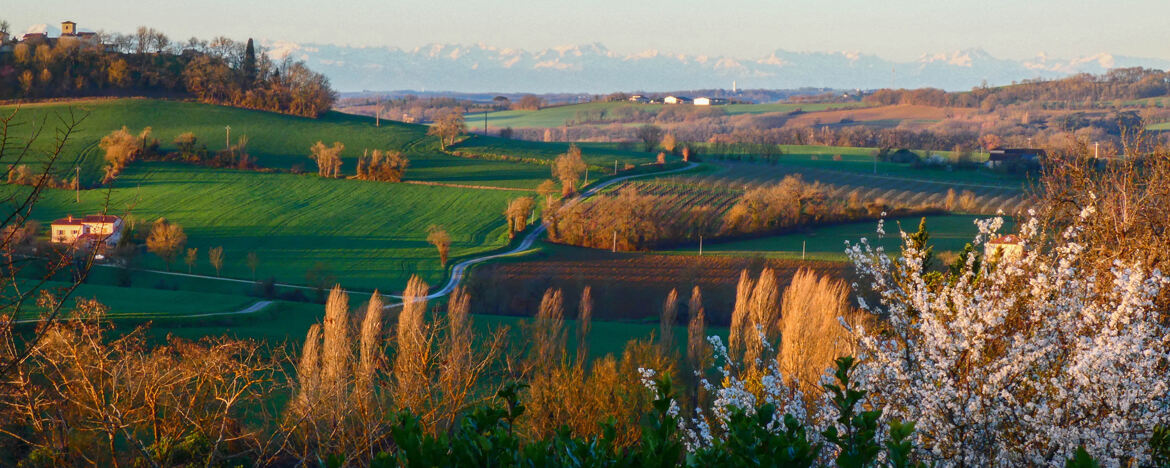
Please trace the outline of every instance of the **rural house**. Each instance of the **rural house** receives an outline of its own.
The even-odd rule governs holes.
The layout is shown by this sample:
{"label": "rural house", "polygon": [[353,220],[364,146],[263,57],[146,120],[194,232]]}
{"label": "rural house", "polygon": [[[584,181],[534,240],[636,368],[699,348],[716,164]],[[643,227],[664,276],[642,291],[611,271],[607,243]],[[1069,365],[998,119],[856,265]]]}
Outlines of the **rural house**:
{"label": "rural house", "polygon": [[628,102],[639,103],[648,103],[652,100],[642,95],[633,95],[628,98]]}
{"label": "rural house", "polygon": [[50,239],[52,243],[67,244],[74,244],[80,240],[87,247],[103,244],[107,247],[115,247],[121,237],[123,224],[121,218],[111,215],[90,215],[83,218],[75,218],[71,214],[66,218],[62,218],[52,222],[50,228]]}
{"label": "rural house", "polygon": [[1017,235],[1005,235],[993,239],[987,242],[984,254],[987,261],[1006,260],[1014,260],[1022,257],[1024,250],[1022,241]]}
{"label": "rural house", "polygon": [[672,96],[667,96],[662,100],[666,104],[683,104],[690,103],[691,99],[687,97],[680,96],[676,96],[670,95]]}
{"label": "rural house", "polygon": [[694,98],[693,105],[698,106],[723,105],[728,102],[726,99],[720,98],[698,97],[700,98]]}

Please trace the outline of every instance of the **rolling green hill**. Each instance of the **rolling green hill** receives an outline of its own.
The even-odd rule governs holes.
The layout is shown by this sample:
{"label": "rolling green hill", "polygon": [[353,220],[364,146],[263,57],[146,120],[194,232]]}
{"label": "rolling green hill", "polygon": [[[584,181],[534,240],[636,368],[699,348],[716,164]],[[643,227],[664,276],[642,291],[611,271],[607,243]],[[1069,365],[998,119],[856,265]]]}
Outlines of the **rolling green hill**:
{"label": "rolling green hill", "polygon": [[[258,278],[273,276],[280,282],[305,284],[305,273],[319,262],[329,268],[346,288],[400,290],[411,273],[418,273],[434,285],[445,277],[434,247],[426,242],[426,228],[432,224],[443,225],[452,237],[452,258],[499,248],[508,243],[502,213],[508,200],[526,193],[520,192],[327,179],[307,175],[268,174],[163,163],[135,163],[117,181],[109,193],[111,214],[128,214],[148,222],[162,216],[185,227],[189,246],[201,249],[197,273],[214,274],[205,254],[210,247],[223,246],[225,250],[224,276],[251,279],[251,273],[244,261],[248,251],[256,251],[260,259]],[[33,217],[44,222],[70,214],[78,215],[99,212],[108,190],[96,189],[83,192],[81,205],[75,204],[73,191],[49,190],[38,204]],[[141,257],[144,267],[161,269],[166,266],[153,254]],[[180,263],[175,269],[187,270]]]}
{"label": "rolling green hill", "polygon": [[[330,112],[317,119],[189,102],[143,99],[116,99],[112,100],[89,100],[21,106],[16,118],[23,126],[17,129],[21,135],[34,124],[46,121],[52,129],[60,118],[67,118],[71,114],[83,119],[70,141],[66,158],[85,157],[84,167],[92,174],[98,174],[103,163],[95,144],[109,132],[125,126],[136,133],[149,125],[164,150],[175,150],[174,137],[185,132],[195,133],[199,142],[214,151],[225,148],[225,127],[230,126],[233,145],[240,136],[247,135],[249,152],[261,167],[284,169],[300,168],[310,172],[315,171],[315,163],[308,157],[310,147],[317,141],[345,143],[346,149],[342,155],[344,172],[352,174],[363,149],[401,150],[412,160],[405,179],[446,183],[533,188],[548,176],[548,169],[534,165],[502,161],[474,160],[449,156],[438,151],[437,139],[426,136],[426,126],[385,121],[377,128],[371,118]],[[38,141],[43,149],[52,142],[51,134]],[[2,113],[12,112],[13,106],[0,107]]]}

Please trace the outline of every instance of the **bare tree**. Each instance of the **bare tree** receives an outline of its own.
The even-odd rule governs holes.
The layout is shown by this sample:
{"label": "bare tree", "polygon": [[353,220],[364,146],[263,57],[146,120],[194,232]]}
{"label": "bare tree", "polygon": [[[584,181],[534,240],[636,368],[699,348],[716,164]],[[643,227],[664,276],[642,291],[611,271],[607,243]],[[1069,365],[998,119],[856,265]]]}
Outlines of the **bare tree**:
{"label": "bare tree", "polygon": [[440,261],[442,267],[446,266],[450,249],[451,241],[450,237],[445,229],[437,225],[430,225],[427,230],[427,241],[436,247],[439,253]]}
{"label": "bare tree", "polygon": [[335,178],[339,176],[342,163],[340,155],[344,149],[344,145],[340,142],[334,142],[332,146],[325,146],[320,140],[310,148],[311,152],[310,158],[314,160],[318,167],[318,175],[324,177]]}
{"label": "bare tree", "polygon": [[546,208],[550,205],[558,191],[556,184],[553,180],[545,180],[538,186],[537,191],[544,199]]}
{"label": "bare tree", "polygon": [[197,262],[198,248],[189,248],[186,250],[185,263],[188,267],[188,273],[193,273],[193,268]]}
{"label": "bare tree", "polygon": [[557,157],[553,165],[553,175],[561,181],[562,187],[562,194],[567,196],[576,192],[577,188],[577,184],[587,167],[583,160],[580,148],[575,144],[570,146],[567,152]]}
{"label": "bare tree", "polygon": [[208,254],[209,258],[209,263],[212,265],[216,272],[216,276],[220,276],[222,270],[224,259],[224,252],[222,246],[209,248]]}
{"label": "bare tree", "polygon": [[513,239],[516,233],[524,230],[527,226],[532,212],[535,206],[535,203],[532,197],[519,197],[510,201],[505,212],[506,221],[508,228],[509,239]]}
{"label": "bare tree", "polygon": [[651,152],[658,146],[662,139],[663,132],[662,129],[653,125],[647,124],[637,128],[635,133],[636,137],[642,142],[644,151]]}
{"label": "bare tree", "polygon": [[427,134],[439,137],[441,150],[446,151],[447,147],[455,143],[458,136],[466,132],[464,117],[463,113],[457,110],[452,109],[439,116],[434,122],[428,130]]}
{"label": "bare tree", "polygon": [[146,243],[148,250],[158,256],[166,263],[168,271],[179,252],[183,251],[187,238],[181,226],[175,223],[170,222],[164,218],[160,218],[155,221],[147,238]]}

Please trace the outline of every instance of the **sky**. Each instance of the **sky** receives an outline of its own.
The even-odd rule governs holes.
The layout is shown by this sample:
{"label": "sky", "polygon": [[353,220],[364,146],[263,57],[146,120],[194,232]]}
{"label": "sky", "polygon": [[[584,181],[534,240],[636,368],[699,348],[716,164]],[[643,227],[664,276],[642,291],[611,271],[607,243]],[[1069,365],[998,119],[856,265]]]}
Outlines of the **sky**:
{"label": "sky", "polygon": [[358,46],[390,46],[409,50],[430,43],[486,44],[491,46],[532,50],[567,45],[599,43],[618,53],[634,53],[652,49],[670,53],[747,58],[763,56],[777,49],[801,52],[860,52],[905,62],[926,54],[978,48],[1004,59],[1027,59],[1043,52],[1054,58],[1071,58],[1101,53],[1170,60],[1170,0],[574,0],[408,0],[202,0],[198,2],[107,0],[70,1],[54,0],[0,0],[0,18],[10,21],[14,32],[23,32],[29,25],[73,20],[84,29],[129,32],[141,25],[156,27],[175,39],[221,36]]}

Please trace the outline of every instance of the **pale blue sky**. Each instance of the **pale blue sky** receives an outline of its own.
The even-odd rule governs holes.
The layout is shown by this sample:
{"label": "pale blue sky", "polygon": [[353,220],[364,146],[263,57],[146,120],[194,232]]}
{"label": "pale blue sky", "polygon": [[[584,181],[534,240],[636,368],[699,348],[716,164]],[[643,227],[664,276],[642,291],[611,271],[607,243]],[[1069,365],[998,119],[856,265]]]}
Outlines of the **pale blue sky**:
{"label": "pale blue sky", "polygon": [[635,52],[651,49],[676,53],[757,57],[779,48],[795,51],[858,51],[896,60],[911,60],[923,54],[979,47],[1000,58],[1022,59],[1044,52],[1051,56],[1067,58],[1104,52],[1131,56],[1170,59],[1170,0],[576,0],[437,0],[417,1],[369,0],[328,1],[314,0],[200,0],[195,2],[107,0],[70,1],[56,0],[0,0],[0,17],[10,21],[19,33],[30,25],[71,19],[87,29],[129,32],[139,25],[152,25],[177,39],[223,35],[231,37],[374,46],[393,46],[408,49],[433,42],[479,44],[528,49],[598,42],[617,52]]}

